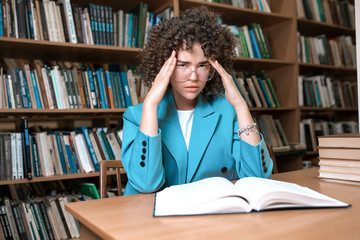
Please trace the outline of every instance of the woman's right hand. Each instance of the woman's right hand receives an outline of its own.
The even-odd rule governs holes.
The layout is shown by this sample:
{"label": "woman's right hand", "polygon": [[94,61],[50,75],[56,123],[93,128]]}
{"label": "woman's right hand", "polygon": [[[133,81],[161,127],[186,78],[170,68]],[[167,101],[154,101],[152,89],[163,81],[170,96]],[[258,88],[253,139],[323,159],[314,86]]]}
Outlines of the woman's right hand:
{"label": "woman's right hand", "polygon": [[172,74],[176,66],[176,52],[177,51],[173,50],[171,56],[167,59],[154,80],[150,89],[144,101],[144,105],[156,106],[156,108],[162,99],[168,87],[170,80]]}
{"label": "woman's right hand", "polygon": [[151,88],[146,97],[143,103],[142,113],[140,126],[140,130],[144,133],[150,136],[154,136],[158,134],[158,125],[157,112],[157,108],[163,97],[164,96],[169,84],[171,76],[176,66],[176,53],[177,52],[173,51],[170,57],[166,61],[157,75],[155,79],[152,84]]}

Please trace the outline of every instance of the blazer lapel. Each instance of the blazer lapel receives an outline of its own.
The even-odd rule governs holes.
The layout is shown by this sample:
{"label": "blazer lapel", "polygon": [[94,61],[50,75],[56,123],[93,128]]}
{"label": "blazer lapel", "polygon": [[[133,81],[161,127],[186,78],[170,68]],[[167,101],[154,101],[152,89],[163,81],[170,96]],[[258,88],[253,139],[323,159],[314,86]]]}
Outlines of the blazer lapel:
{"label": "blazer lapel", "polygon": [[178,119],[177,113],[174,101],[170,90],[161,103],[158,114],[159,122],[159,128],[162,129],[162,140],[168,150],[177,163],[179,176],[179,183],[184,183],[186,177],[187,165],[186,167],[187,159],[187,150],[181,129]]}
{"label": "blazer lapel", "polygon": [[187,182],[190,182],[194,175],[196,171],[204,153],[212,137],[218,122],[219,118],[219,114],[214,111],[212,107],[208,102],[203,99],[201,94],[198,99],[198,103],[196,107],[193,122],[190,140],[189,147],[188,171],[187,176]]}

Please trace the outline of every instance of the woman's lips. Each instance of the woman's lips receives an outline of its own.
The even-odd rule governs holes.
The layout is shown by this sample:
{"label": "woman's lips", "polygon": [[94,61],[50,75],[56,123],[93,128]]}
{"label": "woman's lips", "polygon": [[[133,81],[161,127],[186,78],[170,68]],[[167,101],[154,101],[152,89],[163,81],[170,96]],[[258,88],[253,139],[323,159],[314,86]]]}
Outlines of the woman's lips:
{"label": "woman's lips", "polygon": [[184,88],[187,89],[185,90],[192,92],[197,91],[199,87],[197,86],[188,86]]}

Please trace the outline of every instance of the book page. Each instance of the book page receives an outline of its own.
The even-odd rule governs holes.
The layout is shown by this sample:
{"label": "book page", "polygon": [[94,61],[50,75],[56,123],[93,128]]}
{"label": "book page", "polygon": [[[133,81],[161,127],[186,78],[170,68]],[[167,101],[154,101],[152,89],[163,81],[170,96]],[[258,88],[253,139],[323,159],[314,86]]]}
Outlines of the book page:
{"label": "book page", "polygon": [[214,177],[191,183],[173,186],[167,188],[161,191],[156,194],[154,216],[183,215],[209,214],[218,213],[243,212],[250,211],[249,205],[244,199],[237,195],[233,184],[227,179],[219,177]]}
{"label": "book page", "polygon": [[235,185],[239,194],[249,200],[249,202],[253,209],[258,211],[264,209],[292,207],[342,207],[349,206],[349,204],[342,202],[310,189],[296,184],[276,180],[252,177],[247,177],[237,181]]}

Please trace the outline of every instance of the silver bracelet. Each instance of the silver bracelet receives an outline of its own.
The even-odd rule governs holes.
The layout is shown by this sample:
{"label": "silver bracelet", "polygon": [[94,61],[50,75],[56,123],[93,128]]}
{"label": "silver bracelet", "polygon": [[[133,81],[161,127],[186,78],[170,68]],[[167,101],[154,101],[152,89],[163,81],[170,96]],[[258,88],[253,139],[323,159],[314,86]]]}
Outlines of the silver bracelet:
{"label": "silver bracelet", "polygon": [[243,128],[239,128],[239,131],[238,129],[237,133],[239,137],[240,138],[241,138],[241,134],[244,133],[248,136],[250,132],[258,133],[258,131],[256,127],[256,123],[251,123],[253,124],[250,124],[247,126]]}

